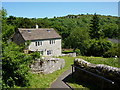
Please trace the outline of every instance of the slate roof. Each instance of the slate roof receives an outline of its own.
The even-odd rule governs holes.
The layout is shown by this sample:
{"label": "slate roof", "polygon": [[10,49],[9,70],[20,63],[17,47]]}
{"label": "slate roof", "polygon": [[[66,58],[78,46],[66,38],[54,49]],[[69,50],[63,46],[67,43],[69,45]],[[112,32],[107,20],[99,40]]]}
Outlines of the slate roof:
{"label": "slate roof", "polygon": [[61,38],[61,36],[52,28],[44,28],[32,29],[18,28],[18,30],[22,36],[25,40],[37,40],[44,39],[48,39]]}

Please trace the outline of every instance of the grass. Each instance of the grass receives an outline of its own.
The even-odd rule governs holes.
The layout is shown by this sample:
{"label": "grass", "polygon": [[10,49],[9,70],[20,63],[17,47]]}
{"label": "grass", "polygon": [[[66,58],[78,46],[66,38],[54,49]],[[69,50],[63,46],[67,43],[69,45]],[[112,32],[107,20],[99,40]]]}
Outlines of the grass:
{"label": "grass", "polygon": [[[30,82],[30,86],[26,88],[49,88],[52,82],[56,80],[58,76],[62,74],[62,73],[70,68],[71,64],[73,64],[75,58],[81,58],[92,63],[97,64],[104,64],[116,67],[120,67],[118,61],[118,59],[110,58],[95,57],[77,56],[79,57],[59,57],[62,58],[65,60],[65,64],[64,68],[61,69],[54,72],[50,74],[45,75],[39,74],[34,74],[30,73],[29,76]],[[82,83],[79,83],[74,80],[75,79],[70,79],[70,82],[68,82],[69,85],[74,88],[85,88],[87,90],[88,90],[90,89],[85,87],[89,87],[90,86],[86,86]]]}
{"label": "grass", "polygon": [[88,57],[84,56],[80,56],[77,58],[81,58],[89,62],[96,64],[103,64],[111,66],[120,68],[120,59],[118,58],[114,59],[116,58],[110,58],[96,57]]}

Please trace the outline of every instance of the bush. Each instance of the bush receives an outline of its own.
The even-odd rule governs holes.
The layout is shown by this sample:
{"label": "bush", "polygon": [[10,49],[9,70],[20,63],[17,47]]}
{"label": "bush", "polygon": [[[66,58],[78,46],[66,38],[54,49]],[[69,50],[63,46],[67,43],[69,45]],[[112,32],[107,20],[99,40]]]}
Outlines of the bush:
{"label": "bush", "polygon": [[119,44],[113,44],[112,47],[113,48],[111,48],[106,52],[105,52],[103,56],[106,57],[113,57],[118,56],[119,58]]}
{"label": "bush", "polygon": [[76,49],[75,51],[77,55],[81,55],[80,49]]}
{"label": "bush", "polygon": [[112,45],[113,44],[109,41],[105,39],[101,39],[97,40],[96,39],[92,39],[88,41],[87,41],[85,46],[84,47],[84,54],[90,56],[103,56],[105,52],[106,52],[111,49]]}

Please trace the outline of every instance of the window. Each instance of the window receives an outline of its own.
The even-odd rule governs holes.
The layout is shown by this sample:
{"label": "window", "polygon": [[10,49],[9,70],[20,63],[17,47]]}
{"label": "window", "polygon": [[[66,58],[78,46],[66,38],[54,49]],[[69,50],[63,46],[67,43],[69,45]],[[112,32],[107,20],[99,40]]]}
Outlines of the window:
{"label": "window", "polygon": [[55,40],[50,40],[50,44],[55,44]]}
{"label": "window", "polygon": [[36,47],[37,46],[37,42],[35,42]]}
{"label": "window", "polygon": [[52,54],[52,50],[48,50],[47,53],[47,55],[51,55]]}
{"label": "window", "polygon": [[41,46],[42,45],[42,41],[38,41],[36,42],[35,43],[36,46]]}
{"label": "window", "polygon": [[38,42],[41,44],[38,45],[42,45],[42,41]]}

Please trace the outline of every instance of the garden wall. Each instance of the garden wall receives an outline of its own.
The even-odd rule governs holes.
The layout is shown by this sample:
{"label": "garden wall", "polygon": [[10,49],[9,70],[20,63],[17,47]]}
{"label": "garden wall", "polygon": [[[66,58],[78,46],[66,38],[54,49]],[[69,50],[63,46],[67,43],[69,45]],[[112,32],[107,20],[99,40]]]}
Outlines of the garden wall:
{"label": "garden wall", "polygon": [[76,58],[74,61],[75,72],[74,73],[74,78],[75,76],[78,81],[80,80],[84,81],[88,83],[88,82],[97,86],[97,87],[106,88],[115,88],[119,89],[120,87],[119,88],[120,84],[120,68],[112,67],[107,65],[101,64],[93,64],[82,59]]}
{"label": "garden wall", "polygon": [[39,73],[46,74],[51,73],[64,67],[65,63],[64,59],[56,58],[45,58],[41,60],[36,60],[30,67],[32,72],[35,73]]}

